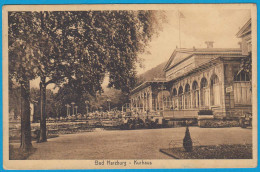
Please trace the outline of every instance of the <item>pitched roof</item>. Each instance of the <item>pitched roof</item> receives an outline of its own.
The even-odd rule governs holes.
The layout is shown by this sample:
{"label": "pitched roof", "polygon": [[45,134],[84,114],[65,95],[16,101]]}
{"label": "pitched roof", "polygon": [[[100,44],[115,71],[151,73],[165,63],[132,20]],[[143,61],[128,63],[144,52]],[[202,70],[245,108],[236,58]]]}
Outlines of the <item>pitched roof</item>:
{"label": "pitched roof", "polygon": [[170,58],[164,68],[164,71],[166,71],[171,68],[175,66],[184,61],[190,57],[194,55],[240,55],[241,53],[241,49],[235,48],[202,48],[198,49],[192,48],[194,49],[176,49],[172,54]]}
{"label": "pitched roof", "polygon": [[[170,58],[166,64],[163,70],[165,71],[168,67],[169,68],[172,63],[173,59],[175,62],[176,63],[182,60],[183,59],[184,59],[190,56],[192,53],[190,53],[191,51],[191,49],[175,49]],[[178,56],[175,55],[179,54],[178,55]]]}
{"label": "pitched roof", "polygon": [[236,35],[239,39],[240,38],[244,35],[250,32],[251,32],[251,17],[238,32]]}
{"label": "pitched roof", "polygon": [[159,79],[158,80],[146,81],[136,87],[132,90],[131,91],[130,95],[131,94],[132,95],[140,90],[141,90],[146,87],[149,86],[154,83],[164,83],[168,82],[164,79],[160,79],[162,80]]}

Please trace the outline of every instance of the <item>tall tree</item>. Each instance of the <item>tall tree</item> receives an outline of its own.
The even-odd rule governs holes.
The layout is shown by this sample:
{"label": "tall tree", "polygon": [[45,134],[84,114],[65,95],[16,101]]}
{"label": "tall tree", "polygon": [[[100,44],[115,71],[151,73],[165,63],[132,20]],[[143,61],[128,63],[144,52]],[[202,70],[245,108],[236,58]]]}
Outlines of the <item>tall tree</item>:
{"label": "tall tree", "polygon": [[[77,88],[82,89],[83,93],[89,93],[95,96],[97,92],[102,92],[102,83],[106,73],[108,73],[110,78],[109,87],[120,89],[124,92],[129,92],[135,83],[136,67],[138,60],[138,54],[143,53],[147,44],[154,34],[158,32],[159,18],[163,18],[160,12],[154,11],[78,11],[68,12],[70,11],[56,12],[32,12],[32,26],[23,27],[27,33],[29,31],[38,36],[34,38],[34,44],[31,51],[36,51],[33,55],[32,61],[37,68],[36,73],[40,78],[41,104],[41,132],[40,141],[47,141],[46,132],[46,88],[48,84],[53,83],[57,85],[68,82],[79,84]],[[34,29],[27,29],[28,27]]]}
{"label": "tall tree", "polygon": [[34,52],[31,48],[34,43],[35,35],[31,34],[32,30],[32,17],[31,13],[27,12],[9,12],[8,19],[9,23],[8,24],[8,30],[9,62],[9,86],[11,86],[13,81],[14,81],[20,84],[21,102],[21,143],[20,148],[24,151],[28,151],[32,147],[31,140],[30,114],[30,86],[29,82],[35,77],[35,72],[36,70],[32,61],[31,60],[33,56]]}
{"label": "tall tree", "polygon": [[47,141],[46,128],[46,90],[48,85],[52,83],[58,85],[66,81],[66,77],[71,77],[73,69],[72,69],[70,64],[73,63],[73,55],[72,57],[73,50],[70,48],[73,48],[72,43],[66,35],[66,31],[68,31],[70,26],[67,24],[71,24],[66,20],[68,20],[67,13],[63,12],[50,12],[44,11],[40,12],[34,12],[34,22],[35,34],[38,35],[38,42],[33,46],[38,49],[37,53],[36,55],[39,63],[37,63],[38,72],[37,75],[40,79],[39,88],[40,86],[40,138],[39,142],[43,142]]}
{"label": "tall tree", "polygon": [[[124,92],[128,92],[135,86],[136,76],[136,64],[139,60],[138,56],[140,53],[144,53],[146,47],[153,35],[157,33],[160,28],[159,22],[164,20],[163,12],[153,11],[91,11],[80,13],[76,12],[72,14],[78,22],[75,26],[75,35],[77,35],[74,39],[77,44],[76,58],[78,63],[75,63],[77,69],[76,74],[76,78],[82,80],[81,84],[86,85],[86,88],[93,92],[103,89],[101,87],[105,72],[109,74],[109,87],[113,87],[117,89],[120,89]],[[90,79],[93,82],[89,82]]]}

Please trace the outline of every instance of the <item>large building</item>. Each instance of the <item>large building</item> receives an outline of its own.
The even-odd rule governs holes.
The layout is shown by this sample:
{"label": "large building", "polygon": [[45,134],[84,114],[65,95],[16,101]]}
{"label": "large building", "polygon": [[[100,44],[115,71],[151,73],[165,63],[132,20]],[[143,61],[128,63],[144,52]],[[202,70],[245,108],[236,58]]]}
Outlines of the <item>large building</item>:
{"label": "large building", "polygon": [[208,41],[206,42],[207,48],[197,49],[198,48],[187,49],[183,48],[175,50],[172,54],[164,68],[165,79],[149,81],[145,82],[131,91],[131,107],[133,111],[146,112],[158,112],[166,118],[196,118],[199,110],[212,110],[215,118],[234,117],[238,113],[242,111],[251,111],[251,74],[241,69],[241,63],[251,57],[251,19],[237,32],[237,37],[242,39],[241,48],[213,48],[213,42]]}

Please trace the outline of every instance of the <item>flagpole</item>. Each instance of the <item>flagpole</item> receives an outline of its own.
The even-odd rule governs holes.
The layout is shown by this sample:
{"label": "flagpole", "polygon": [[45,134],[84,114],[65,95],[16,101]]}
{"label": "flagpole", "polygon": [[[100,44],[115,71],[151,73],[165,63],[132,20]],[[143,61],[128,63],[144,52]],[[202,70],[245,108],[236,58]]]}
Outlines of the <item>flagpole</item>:
{"label": "flagpole", "polygon": [[180,11],[178,11],[179,21],[179,45],[181,49],[181,39],[180,26]]}

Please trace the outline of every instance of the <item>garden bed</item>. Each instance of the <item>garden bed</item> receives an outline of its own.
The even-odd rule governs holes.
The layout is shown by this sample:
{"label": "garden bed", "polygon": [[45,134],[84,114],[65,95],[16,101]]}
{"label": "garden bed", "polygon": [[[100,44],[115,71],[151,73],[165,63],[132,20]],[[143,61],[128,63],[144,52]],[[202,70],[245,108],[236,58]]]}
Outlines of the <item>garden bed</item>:
{"label": "garden bed", "polygon": [[185,152],[184,148],[182,147],[164,149],[160,149],[160,153],[161,152],[176,159],[252,159],[252,145],[250,144],[237,144],[233,145],[220,145],[200,146],[194,146],[192,152]]}
{"label": "garden bed", "polygon": [[[60,122],[58,123],[47,123],[47,137],[50,138],[58,137],[58,135],[63,134],[71,134],[83,132],[90,132],[94,129],[85,122]],[[13,125],[13,126],[9,131],[9,141],[12,142],[18,142],[16,141],[20,140],[20,123],[17,123],[17,125]],[[38,123],[33,123],[31,126],[31,130],[32,140],[36,140],[36,136],[37,138],[35,131],[40,129],[40,124]]]}
{"label": "garden bed", "polygon": [[239,121],[237,120],[227,120],[211,119],[202,119],[204,120],[199,120],[199,127],[204,128],[218,128],[233,127],[240,127]]}

